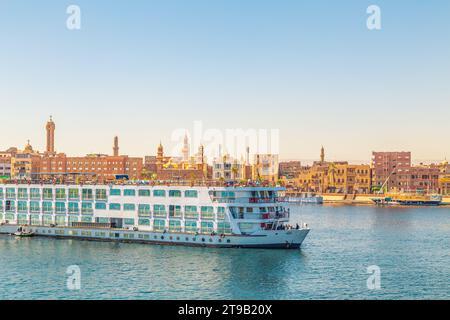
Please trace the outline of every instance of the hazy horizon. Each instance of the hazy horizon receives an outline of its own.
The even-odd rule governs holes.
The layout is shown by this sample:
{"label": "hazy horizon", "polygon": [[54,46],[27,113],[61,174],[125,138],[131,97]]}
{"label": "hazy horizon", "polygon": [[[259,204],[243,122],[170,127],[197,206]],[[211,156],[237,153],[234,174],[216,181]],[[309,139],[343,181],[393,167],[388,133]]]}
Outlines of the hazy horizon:
{"label": "hazy horizon", "polygon": [[[450,157],[450,144],[446,142],[450,112],[450,1],[347,1],[340,3],[320,0],[312,2],[283,1],[192,0],[115,2],[78,0],[72,1],[42,1],[31,9],[27,2],[6,0],[0,3],[0,34],[3,49],[0,53],[0,103],[5,113],[0,132],[0,151],[12,146],[23,148],[29,138],[34,148],[43,151],[45,147],[45,124],[51,114],[56,124],[56,150],[71,155],[112,152],[113,136],[119,135],[120,153],[135,156],[154,155],[160,140],[169,151],[175,146],[170,137],[175,130],[190,130],[198,119],[208,129],[279,129],[280,159],[318,160],[322,144],[328,159],[370,163],[372,151],[412,151],[412,162],[438,162]],[[381,7],[382,30],[370,31],[366,28],[366,9],[372,3]],[[81,30],[66,29],[66,7],[76,3],[81,9]]]}

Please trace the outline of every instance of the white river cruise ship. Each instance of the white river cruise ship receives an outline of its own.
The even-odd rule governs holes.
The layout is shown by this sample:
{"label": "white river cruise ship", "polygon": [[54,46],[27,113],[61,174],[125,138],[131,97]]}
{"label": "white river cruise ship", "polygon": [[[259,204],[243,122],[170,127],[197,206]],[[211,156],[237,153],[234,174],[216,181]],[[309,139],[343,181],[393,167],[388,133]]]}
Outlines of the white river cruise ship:
{"label": "white river cruise ship", "polygon": [[92,185],[0,184],[0,233],[14,234],[19,231],[31,235],[74,238],[93,240],[139,242],[146,243],[219,247],[270,248],[299,248],[309,231],[306,224],[288,226],[290,213],[285,204],[278,201],[278,193],[284,188],[276,187],[242,186],[231,187],[136,185]]}

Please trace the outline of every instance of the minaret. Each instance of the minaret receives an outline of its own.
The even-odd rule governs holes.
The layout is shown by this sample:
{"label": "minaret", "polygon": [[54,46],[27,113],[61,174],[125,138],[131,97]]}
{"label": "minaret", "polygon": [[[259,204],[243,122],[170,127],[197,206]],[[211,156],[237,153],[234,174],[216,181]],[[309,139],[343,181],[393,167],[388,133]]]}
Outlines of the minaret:
{"label": "minaret", "polygon": [[47,137],[46,135],[47,141],[46,152],[49,154],[55,154],[55,143],[54,145],[55,139],[55,124],[52,119],[52,116],[50,116],[50,120],[49,120],[46,125],[46,129]]}
{"label": "minaret", "polygon": [[323,146],[322,145],[320,159],[321,159],[321,163],[324,163],[325,161],[325,151]]}
{"label": "minaret", "polygon": [[182,151],[183,161],[187,162],[189,159],[189,149],[190,149],[189,145],[189,141],[187,133],[186,132],[184,139],[184,143]]}
{"label": "minaret", "polygon": [[118,138],[119,137],[115,136],[114,140],[113,155],[117,157],[118,155],[119,157],[119,143]]}
{"label": "minaret", "polygon": [[158,162],[162,163],[164,155],[164,152],[163,147],[161,141],[160,143],[157,150],[157,162]]}

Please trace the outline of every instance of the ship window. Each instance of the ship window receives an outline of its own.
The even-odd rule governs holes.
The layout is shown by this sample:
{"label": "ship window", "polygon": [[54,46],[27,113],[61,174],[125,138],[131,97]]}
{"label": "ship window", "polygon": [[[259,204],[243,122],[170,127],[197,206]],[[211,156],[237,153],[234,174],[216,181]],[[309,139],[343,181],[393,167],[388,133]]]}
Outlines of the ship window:
{"label": "ship window", "polygon": [[106,210],[106,203],[101,202],[97,202],[95,205],[95,209],[100,210]]}
{"label": "ship window", "polygon": [[124,219],[124,224],[129,225],[134,225],[134,219]]}
{"label": "ship window", "polygon": [[164,230],[166,225],[166,221],[165,220],[155,219],[154,222],[154,230],[161,231],[163,231]]}
{"label": "ship window", "polygon": [[135,205],[133,204],[124,204],[124,211],[135,211]]}
{"label": "ship window", "polygon": [[150,226],[150,219],[139,219],[138,222],[139,226],[140,225]]}
{"label": "ship window", "polygon": [[76,202],[69,202],[68,205],[69,210],[69,214],[75,214],[73,213],[78,214],[79,212],[79,204]]}
{"label": "ship window", "polygon": [[45,200],[42,204],[44,214],[45,213],[51,213],[53,212],[52,203],[53,202],[45,202]]}
{"label": "ship window", "polygon": [[202,223],[201,221],[201,232],[204,233],[209,233],[213,232],[213,222],[207,222],[203,221]]}
{"label": "ship window", "polygon": [[30,191],[31,199],[40,199],[40,190],[37,188],[31,188]]}
{"label": "ship window", "polygon": [[109,210],[111,210],[120,211],[121,207],[121,205],[117,203],[110,203],[109,206]]}
{"label": "ship window", "polygon": [[230,223],[224,222],[219,222],[217,226],[217,232],[220,234],[232,234],[231,227]]}
{"label": "ship window", "polygon": [[184,194],[185,194],[185,197],[190,198],[197,198],[198,196],[198,192],[195,190],[186,190]]}
{"label": "ship window", "polygon": [[110,195],[113,196],[120,196],[121,194],[121,190],[119,189],[111,189],[110,191]]}
{"label": "ship window", "polygon": [[156,197],[165,197],[166,195],[165,190],[154,190],[153,192],[153,196]]}
{"label": "ship window", "polygon": [[133,189],[125,189],[124,192],[124,196],[135,196],[136,194],[135,190]]}
{"label": "ship window", "polygon": [[79,199],[79,189],[69,189],[69,199]]}
{"label": "ship window", "polygon": [[53,190],[49,188],[44,188],[43,191],[43,195],[44,199],[47,199],[52,200],[53,198]]}
{"label": "ship window", "polygon": [[179,190],[169,190],[169,197],[181,197],[181,191]]}
{"label": "ship window", "polygon": [[181,221],[177,220],[170,220],[169,223],[169,230],[175,232],[180,232],[181,230]]}
{"label": "ship window", "polygon": [[26,188],[19,188],[18,191],[18,198],[21,199],[27,199],[28,197],[28,193]]}
{"label": "ship window", "polygon": [[82,199],[85,200],[93,200],[93,190],[91,189],[82,189]]}
{"label": "ship window", "polygon": [[150,205],[148,204],[139,204],[138,207],[138,213],[141,214],[148,214],[146,215],[150,214]]}
{"label": "ship window", "polygon": [[186,222],[185,220],[185,232],[192,233],[198,232],[197,231],[197,222],[195,221],[191,221],[187,220]]}
{"label": "ship window", "polygon": [[96,199],[97,201],[102,200],[107,200],[107,191],[104,189],[97,189],[96,192]]}
{"label": "ship window", "polygon": [[61,188],[57,188],[56,191],[56,199],[61,200],[67,199],[66,198],[66,190]]}
{"label": "ship window", "polygon": [[144,190],[139,190],[138,193],[139,196],[144,197],[150,197],[151,193],[150,195],[150,190],[146,189],[142,189]]}

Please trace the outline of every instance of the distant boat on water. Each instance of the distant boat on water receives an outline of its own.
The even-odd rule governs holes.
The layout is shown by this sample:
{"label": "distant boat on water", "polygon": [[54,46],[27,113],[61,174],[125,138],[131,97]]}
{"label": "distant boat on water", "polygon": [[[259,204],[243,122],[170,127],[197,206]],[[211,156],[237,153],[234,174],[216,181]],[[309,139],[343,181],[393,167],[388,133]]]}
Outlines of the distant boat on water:
{"label": "distant boat on water", "polygon": [[288,203],[310,204],[323,204],[323,197],[321,196],[309,193],[297,193],[299,194],[294,194],[286,195],[280,199],[282,200],[281,201]]}
{"label": "distant boat on water", "polygon": [[371,200],[378,205],[385,205],[408,206],[438,206],[442,204],[442,196],[437,194],[427,194],[405,193],[390,193],[392,194],[387,194],[381,197],[372,198]]}

